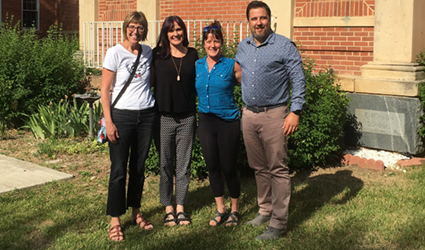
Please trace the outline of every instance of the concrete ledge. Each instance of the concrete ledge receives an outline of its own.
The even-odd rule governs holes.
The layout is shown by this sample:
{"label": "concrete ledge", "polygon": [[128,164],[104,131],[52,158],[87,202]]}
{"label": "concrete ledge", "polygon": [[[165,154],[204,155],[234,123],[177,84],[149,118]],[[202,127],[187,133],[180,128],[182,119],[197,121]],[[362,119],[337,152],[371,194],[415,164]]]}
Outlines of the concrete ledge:
{"label": "concrete ledge", "polygon": [[419,81],[424,79],[425,77],[424,67],[419,65],[415,63],[385,64],[373,63],[369,63],[362,66],[362,77],[370,79],[380,79],[404,81]]}
{"label": "concrete ledge", "polygon": [[418,88],[417,84],[422,81],[396,81],[381,79],[373,79],[359,78],[355,80],[355,85],[354,89],[356,93],[362,93],[373,94],[386,95],[401,96],[410,97],[414,97],[418,96]]}
{"label": "concrete ledge", "polygon": [[337,76],[336,83],[337,84],[339,84],[342,91],[343,90],[349,92],[355,92],[355,82],[357,78],[356,77],[344,76]]}

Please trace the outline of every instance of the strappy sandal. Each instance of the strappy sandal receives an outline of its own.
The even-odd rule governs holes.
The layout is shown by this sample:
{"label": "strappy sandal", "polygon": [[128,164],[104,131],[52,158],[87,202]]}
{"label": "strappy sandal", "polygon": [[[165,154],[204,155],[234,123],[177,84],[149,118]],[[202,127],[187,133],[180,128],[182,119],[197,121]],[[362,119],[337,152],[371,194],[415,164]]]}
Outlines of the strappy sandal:
{"label": "strappy sandal", "polygon": [[[171,213],[167,213],[164,217],[164,221],[163,222],[165,226],[174,226],[178,224],[176,219],[177,217],[175,213],[173,212],[169,212]],[[170,216],[172,216],[172,219],[169,219]],[[174,222],[174,224],[171,224],[171,222]]]}
{"label": "strappy sandal", "polygon": [[[218,210],[216,210],[214,217],[210,220],[213,221],[217,224],[213,225],[209,225],[213,227],[214,227],[222,224],[224,221],[226,217],[226,212],[222,213],[218,212]],[[220,218],[220,221],[217,221],[217,218]]]}
{"label": "strappy sandal", "polygon": [[[177,225],[187,225],[191,224],[191,221],[189,215],[183,212],[179,212],[178,214],[177,212],[177,217],[176,221]],[[190,222],[186,224],[182,224],[180,223],[185,221],[186,221]]]}
{"label": "strappy sandal", "polygon": [[121,225],[118,224],[110,228],[108,232],[110,240],[115,241],[122,241],[124,240],[124,236],[121,229]]}
{"label": "strappy sandal", "polygon": [[135,219],[133,219],[131,220],[132,224],[137,225],[141,228],[145,230],[149,230],[153,228],[153,225],[145,219],[141,216],[143,215],[138,214]]}
{"label": "strappy sandal", "polygon": [[227,220],[225,224],[227,226],[237,226],[239,221],[240,214],[237,212],[231,212],[229,215],[230,220]]}

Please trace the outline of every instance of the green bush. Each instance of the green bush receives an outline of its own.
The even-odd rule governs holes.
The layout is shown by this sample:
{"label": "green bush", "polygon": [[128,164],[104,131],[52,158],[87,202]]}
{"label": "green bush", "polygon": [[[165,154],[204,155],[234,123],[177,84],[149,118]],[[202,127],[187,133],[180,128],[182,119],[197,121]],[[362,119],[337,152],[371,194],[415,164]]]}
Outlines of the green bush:
{"label": "green bush", "polygon": [[75,52],[78,50],[79,44],[77,37],[70,37],[61,33],[61,29],[55,25],[51,26],[46,37],[40,39],[36,34],[34,29],[26,30],[21,30],[19,22],[13,25],[13,18],[9,19],[2,23],[0,31],[0,50],[2,54],[0,58],[0,127],[18,127],[22,125],[26,116],[35,112],[39,105],[44,105],[52,102],[56,103],[65,95],[71,95],[77,92],[80,83],[84,78],[84,66],[82,60],[75,56]]}
{"label": "green bush", "polygon": [[339,86],[334,84],[334,75],[332,70],[328,70],[322,71],[317,74],[313,74],[314,61],[304,57],[304,71],[307,85],[306,94],[306,104],[301,116],[299,128],[298,132],[288,138],[288,144],[288,163],[293,169],[310,168],[324,165],[338,158],[341,151],[341,146],[340,144],[344,134],[344,124],[347,118],[347,108],[349,101],[344,92],[340,90]]}
{"label": "green bush", "polygon": [[[421,103],[421,107],[423,111],[424,114],[425,112],[425,82],[422,82],[418,83],[418,91],[419,99]],[[418,132],[417,132],[420,137],[425,138],[425,115],[421,115],[420,117],[420,121],[422,125],[421,128],[418,129]],[[422,50],[419,55],[417,55],[416,60],[418,64],[425,67],[425,54],[425,50]],[[425,68],[424,67],[424,72],[425,70]]]}

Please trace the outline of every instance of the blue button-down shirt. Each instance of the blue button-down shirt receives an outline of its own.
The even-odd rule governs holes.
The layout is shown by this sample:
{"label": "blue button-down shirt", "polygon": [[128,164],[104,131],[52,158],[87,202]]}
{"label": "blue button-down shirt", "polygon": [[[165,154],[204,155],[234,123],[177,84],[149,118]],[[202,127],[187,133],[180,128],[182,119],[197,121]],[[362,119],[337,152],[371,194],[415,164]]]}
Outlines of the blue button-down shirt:
{"label": "blue button-down shirt", "polygon": [[240,112],[237,105],[235,104],[234,95],[234,84],[237,82],[233,74],[235,61],[226,57],[222,56],[216,63],[213,68],[209,71],[208,65],[205,57],[196,61],[196,88],[199,100],[198,108],[200,113],[208,113],[213,114],[227,121],[233,121],[239,119]]}
{"label": "blue button-down shirt", "polygon": [[247,106],[268,106],[288,102],[290,98],[290,92],[289,85],[292,81],[292,88],[291,111],[295,111],[302,110],[305,100],[306,85],[301,57],[295,43],[289,39],[281,35],[271,32],[267,39],[261,45],[257,46],[252,35],[240,42],[235,59],[241,65],[242,71],[242,99]]}

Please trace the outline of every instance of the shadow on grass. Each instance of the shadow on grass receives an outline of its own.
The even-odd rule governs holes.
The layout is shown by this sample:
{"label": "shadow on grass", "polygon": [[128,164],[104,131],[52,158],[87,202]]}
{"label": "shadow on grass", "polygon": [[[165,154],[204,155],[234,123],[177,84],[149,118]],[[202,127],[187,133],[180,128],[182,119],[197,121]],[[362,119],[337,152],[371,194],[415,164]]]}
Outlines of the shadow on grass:
{"label": "shadow on grass", "polygon": [[[21,191],[1,197],[0,201],[4,204],[9,204],[2,213],[7,213],[6,218],[1,219],[0,234],[2,241],[0,248],[5,249],[40,249],[55,248],[64,249],[68,248],[77,249],[83,248],[88,249],[188,249],[280,249],[291,240],[291,236],[272,243],[258,243],[253,239],[266,229],[267,225],[256,228],[244,226],[246,222],[254,217],[258,211],[256,199],[256,184],[254,178],[245,176],[241,178],[242,192],[240,199],[240,225],[232,228],[222,226],[214,228],[207,225],[216,208],[211,190],[208,185],[196,184],[191,188],[185,209],[192,217],[193,225],[187,227],[183,226],[170,228],[162,225],[164,209],[158,202],[157,191],[153,190],[143,198],[142,203],[149,201],[149,206],[143,207],[143,215],[155,224],[154,230],[145,231],[130,225],[128,212],[123,221],[123,230],[126,238],[125,242],[115,243],[108,240],[107,233],[109,221],[105,215],[106,194],[93,195],[95,187],[83,187],[80,182],[53,183],[33,190]],[[329,203],[343,204],[356,196],[363,186],[363,182],[352,176],[350,170],[343,170],[335,173],[312,176],[310,172],[297,173],[292,179],[293,186],[289,218],[289,233],[295,232],[302,223],[312,217],[314,212]],[[341,247],[346,242],[341,242]],[[340,236],[341,232],[334,237]]]}
{"label": "shadow on grass", "polygon": [[340,170],[333,174],[323,174],[311,177],[310,178],[311,172],[302,172],[296,175],[292,180],[292,192],[289,213],[289,223],[288,230],[290,231],[295,229],[299,225],[311,217],[314,212],[326,204],[344,204],[355,197],[364,185],[363,181],[353,176],[351,170]]}

